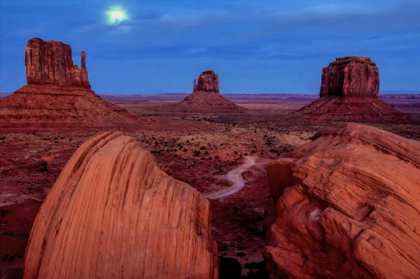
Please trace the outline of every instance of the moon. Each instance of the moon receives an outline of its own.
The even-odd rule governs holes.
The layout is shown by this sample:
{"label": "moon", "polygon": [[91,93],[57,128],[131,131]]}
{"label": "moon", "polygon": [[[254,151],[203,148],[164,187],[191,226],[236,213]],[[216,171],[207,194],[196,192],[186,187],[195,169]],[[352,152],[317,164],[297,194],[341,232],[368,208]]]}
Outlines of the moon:
{"label": "moon", "polygon": [[122,12],[120,11],[112,11],[111,14],[112,19],[115,20],[121,21],[122,20],[124,16]]}
{"label": "moon", "polygon": [[108,16],[108,20],[109,24],[116,25],[126,20],[127,20],[127,16],[125,12],[122,8],[118,7],[113,7],[107,12]]}

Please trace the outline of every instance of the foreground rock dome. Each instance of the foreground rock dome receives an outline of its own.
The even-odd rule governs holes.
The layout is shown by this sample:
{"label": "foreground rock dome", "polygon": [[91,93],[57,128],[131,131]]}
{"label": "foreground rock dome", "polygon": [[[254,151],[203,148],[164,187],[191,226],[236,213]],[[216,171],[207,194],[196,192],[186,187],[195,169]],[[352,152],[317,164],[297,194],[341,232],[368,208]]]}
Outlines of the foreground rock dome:
{"label": "foreground rock dome", "polygon": [[40,209],[32,229],[25,257],[24,272],[24,279],[43,278],[201,278],[218,279],[218,263],[217,246],[212,236],[210,203],[205,197],[187,184],[177,181],[160,170],[151,154],[142,148],[136,140],[119,132],[105,132],[89,139],[70,158]]}
{"label": "foreground rock dome", "polygon": [[418,278],[420,273],[420,236],[418,232],[420,228],[420,143],[371,127],[359,124],[349,124],[343,128],[326,130],[317,134],[311,142],[297,148],[285,158],[273,163],[267,167],[269,184],[276,203],[273,216],[269,216],[273,221],[269,226],[264,254],[270,278]]}

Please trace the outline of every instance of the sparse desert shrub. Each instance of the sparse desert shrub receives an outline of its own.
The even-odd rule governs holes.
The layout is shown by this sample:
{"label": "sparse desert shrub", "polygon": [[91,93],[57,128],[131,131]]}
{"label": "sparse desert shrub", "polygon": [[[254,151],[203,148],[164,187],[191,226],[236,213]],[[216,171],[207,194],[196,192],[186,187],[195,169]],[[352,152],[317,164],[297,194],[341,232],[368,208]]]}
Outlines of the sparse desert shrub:
{"label": "sparse desert shrub", "polygon": [[242,257],[246,256],[246,254],[245,253],[241,251],[241,252],[236,253],[237,256]]}

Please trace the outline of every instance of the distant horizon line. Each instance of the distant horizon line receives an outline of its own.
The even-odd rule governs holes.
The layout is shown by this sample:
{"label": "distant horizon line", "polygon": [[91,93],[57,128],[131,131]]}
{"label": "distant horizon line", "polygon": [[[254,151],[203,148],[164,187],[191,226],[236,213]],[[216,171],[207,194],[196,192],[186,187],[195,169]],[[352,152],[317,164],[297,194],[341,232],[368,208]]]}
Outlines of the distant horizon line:
{"label": "distant horizon line", "polygon": [[[193,93],[191,92],[171,92],[149,93],[99,93],[94,90],[91,91],[93,91],[97,94],[102,96],[102,95],[106,96],[117,95],[167,95],[182,94],[186,94],[188,95]],[[246,92],[239,93],[235,93],[228,92],[224,93],[219,93],[222,95],[241,95],[239,94],[248,95],[319,95],[319,93],[287,93],[283,92],[271,93],[263,93],[265,92],[257,93],[244,93]],[[420,90],[380,90],[378,94],[386,95],[411,94],[420,94]],[[13,92],[0,92],[1,95],[10,94],[8,95],[15,93]]]}
{"label": "distant horizon line", "polygon": [[[162,92],[158,93],[97,93],[95,94],[102,95],[155,95],[184,94],[192,94],[192,92]],[[233,95],[238,94],[259,95],[292,95],[319,95],[319,93],[288,93],[284,92],[270,93],[260,92],[262,93],[244,93],[246,92],[239,93],[235,93],[227,92],[225,93],[219,93],[222,95],[232,94]],[[383,90],[378,93],[379,94],[420,94],[420,90]]]}

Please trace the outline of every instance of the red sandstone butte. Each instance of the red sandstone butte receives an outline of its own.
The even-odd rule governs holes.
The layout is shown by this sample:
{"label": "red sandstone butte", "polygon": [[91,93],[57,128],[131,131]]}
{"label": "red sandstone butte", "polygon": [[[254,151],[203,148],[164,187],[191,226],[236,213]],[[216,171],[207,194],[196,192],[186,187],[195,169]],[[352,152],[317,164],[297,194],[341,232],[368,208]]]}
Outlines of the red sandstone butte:
{"label": "red sandstone butte", "polygon": [[203,71],[199,76],[197,81],[197,83],[195,78],[194,81],[193,92],[202,91],[219,93],[219,84],[218,75],[212,70],[206,70],[208,71]]}
{"label": "red sandstone butte", "polygon": [[9,96],[0,100],[0,123],[73,123],[100,126],[118,125],[122,124],[133,125],[140,121],[145,121],[146,118],[132,115],[124,109],[103,100],[91,90],[86,67],[86,54],[82,51],[81,58],[81,69],[73,64],[71,47],[61,42],[53,41],[44,41],[38,38],[28,40],[25,57],[27,84]]}
{"label": "red sandstone butte", "polygon": [[169,176],[159,169],[154,157],[133,138],[118,132],[104,132],[93,137],[82,144],[69,160],[42,205],[32,228],[25,256],[24,279],[47,278],[165,278],[218,279],[218,258],[217,245],[212,236],[210,202],[194,188]]}
{"label": "red sandstone butte", "polygon": [[292,114],[293,119],[297,117],[301,120],[306,121],[313,122],[328,120],[361,121],[371,122],[402,121],[406,121],[409,119],[407,115],[390,106],[378,98],[379,86],[379,72],[376,64],[372,62],[370,58],[366,57],[349,56],[338,58],[322,71],[322,76],[320,92],[320,98],[316,101],[302,108],[297,112]]}
{"label": "red sandstone butte", "polygon": [[327,96],[352,97],[368,97],[377,98],[379,89],[379,72],[376,64],[372,62],[370,58],[364,57],[350,56],[352,57],[344,57],[336,58],[336,61],[330,63],[328,67],[322,69],[322,80],[320,92],[320,97]]}
{"label": "red sandstone butte", "polygon": [[218,75],[212,70],[202,71],[197,80],[194,80],[193,93],[188,96],[181,102],[171,107],[171,111],[175,112],[208,113],[242,113],[246,111],[246,109],[235,104],[219,94],[219,82]]}
{"label": "red sandstone butte", "polygon": [[420,236],[418,232],[420,225],[420,143],[379,129],[359,124],[349,124],[342,128],[326,130],[317,134],[312,141],[299,147],[289,154],[288,158],[280,159],[267,167],[269,184],[276,202],[275,216],[270,216],[272,221],[266,236],[266,245],[263,254],[266,260],[267,270],[273,278],[420,278]]}
{"label": "red sandstone butte", "polygon": [[90,89],[90,84],[88,79],[88,75],[86,67],[86,55],[83,50],[81,54],[81,69],[73,64],[72,55],[72,51],[70,46],[61,42],[55,41],[44,41],[38,38],[35,38],[28,41],[25,53],[26,76],[28,85],[34,84],[38,84],[42,85],[47,84],[51,84],[61,86],[79,86]]}

